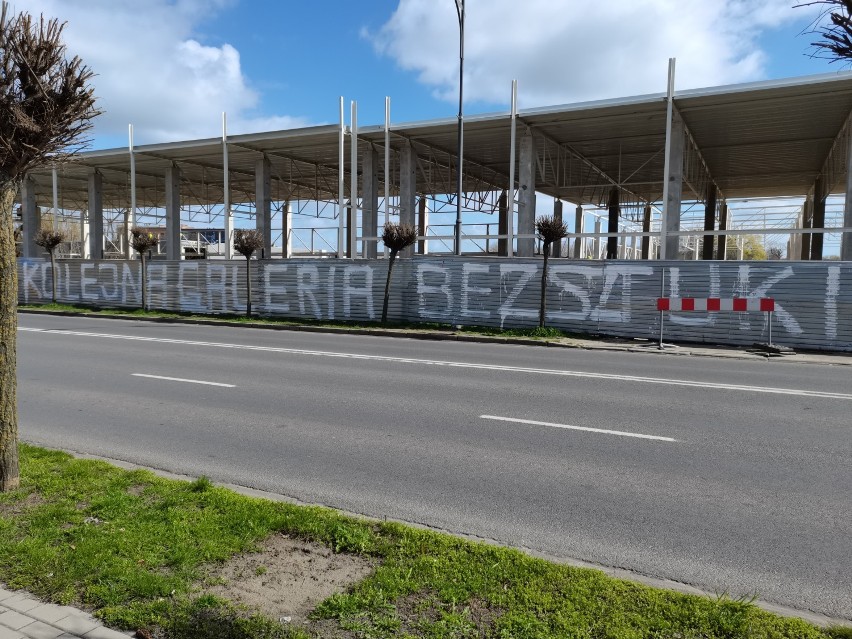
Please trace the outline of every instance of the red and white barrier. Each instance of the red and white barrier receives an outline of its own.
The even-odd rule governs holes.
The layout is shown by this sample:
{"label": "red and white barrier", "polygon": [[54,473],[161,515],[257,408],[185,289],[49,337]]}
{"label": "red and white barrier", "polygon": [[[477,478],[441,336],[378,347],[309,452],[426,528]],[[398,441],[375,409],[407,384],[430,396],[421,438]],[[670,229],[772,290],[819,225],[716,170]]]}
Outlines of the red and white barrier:
{"label": "red and white barrier", "polygon": [[775,300],[771,298],[738,298],[657,298],[657,310],[674,312],[689,311],[718,312],[722,311],[745,312],[753,311],[766,312],[775,312]]}

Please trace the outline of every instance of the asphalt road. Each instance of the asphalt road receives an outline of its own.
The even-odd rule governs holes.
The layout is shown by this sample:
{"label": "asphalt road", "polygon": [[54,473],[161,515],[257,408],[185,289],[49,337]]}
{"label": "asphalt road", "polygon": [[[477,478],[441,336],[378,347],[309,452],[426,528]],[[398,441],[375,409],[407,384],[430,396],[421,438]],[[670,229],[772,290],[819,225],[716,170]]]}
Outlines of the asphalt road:
{"label": "asphalt road", "polygon": [[743,596],[852,620],[852,377],[847,367],[526,347],[25,315],[20,315],[19,366],[20,431],[24,440],[253,487],[374,516],[394,518],[484,537],[558,556],[579,559],[687,583],[712,592]]}

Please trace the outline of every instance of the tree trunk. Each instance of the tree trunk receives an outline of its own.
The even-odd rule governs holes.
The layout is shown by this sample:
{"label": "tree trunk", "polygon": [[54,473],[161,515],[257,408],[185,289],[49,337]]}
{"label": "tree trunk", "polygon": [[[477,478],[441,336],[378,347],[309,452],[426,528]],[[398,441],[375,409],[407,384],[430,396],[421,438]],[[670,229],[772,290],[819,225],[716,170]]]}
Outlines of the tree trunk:
{"label": "tree trunk", "polygon": [[249,318],[251,317],[252,309],[252,299],[251,276],[251,267],[250,256],[246,258],[246,274],[247,294],[247,298],[246,317]]}
{"label": "tree trunk", "polygon": [[548,256],[551,242],[546,242],[543,248],[543,267],[541,281],[541,296],[539,320],[539,327],[545,327],[546,303],[546,290],[548,267]]}
{"label": "tree trunk", "polygon": [[381,321],[382,325],[386,323],[388,310],[390,287],[393,267],[397,252],[392,250],[389,257],[388,270],[384,295],[383,307]]}
{"label": "tree trunk", "polygon": [[3,182],[0,186],[0,492],[6,492],[18,488],[20,483],[18,457],[18,435],[16,389],[16,347],[18,282],[14,235],[13,208],[19,185],[17,182]]}
{"label": "tree trunk", "polygon": [[147,311],[147,277],[146,260],[145,253],[141,251],[140,255],[141,261],[141,287],[142,309],[143,311]]}
{"label": "tree trunk", "polygon": [[51,249],[49,253],[51,261],[51,269],[52,291],[52,303],[55,304],[57,303],[57,285],[55,253],[55,249]]}

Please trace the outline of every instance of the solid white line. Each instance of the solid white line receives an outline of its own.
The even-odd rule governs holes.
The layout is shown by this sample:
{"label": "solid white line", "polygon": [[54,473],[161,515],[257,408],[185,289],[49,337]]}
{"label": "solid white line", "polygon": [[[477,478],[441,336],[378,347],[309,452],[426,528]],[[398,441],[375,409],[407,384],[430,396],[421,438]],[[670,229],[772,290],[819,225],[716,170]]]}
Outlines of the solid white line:
{"label": "solid white line", "polygon": [[556,428],[611,435],[669,442],[677,442],[678,440],[668,437],[635,433],[629,432],[594,428],[561,424],[539,421],[515,418],[486,415],[481,415],[480,418],[484,419],[532,425],[544,426]]}
{"label": "solid white line", "polygon": [[222,383],[198,380],[179,378],[137,373],[133,373],[132,376],[146,378],[171,381],[182,382],[206,385],[230,388],[235,388],[235,385]]}
{"label": "solid white line", "polygon": [[831,399],[852,400],[852,394],[785,388],[766,387],[647,377],[576,371],[508,366],[384,356],[249,345],[124,335],[62,330],[19,327],[17,330],[45,334],[65,335],[197,346],[245,350],[299,355],[414,364],[424,365],[549,375],[571,377],[701,388]]}

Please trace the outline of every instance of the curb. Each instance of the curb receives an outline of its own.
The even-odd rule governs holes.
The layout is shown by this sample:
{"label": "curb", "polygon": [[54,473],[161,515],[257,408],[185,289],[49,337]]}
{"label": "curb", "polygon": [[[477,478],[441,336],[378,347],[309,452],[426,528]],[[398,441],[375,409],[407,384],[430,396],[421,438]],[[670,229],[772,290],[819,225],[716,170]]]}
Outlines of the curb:
{"label": "curb", "polygon": [[[741,350],[735,347],[703,346],[690,343],[683,344],[682,350],[658,350],[650,340],[646,345],[597,342],[590,338],[581,342],[558,342],[519,337],[494,337],[482,335],[465,335],[454,332],[426,331],[419,332],[415,329],[353,328],[291,324],[273,324],[187,318],[144,317],[116,314],[30,309],[19,309],[18,313],[26,314],[93,318],[170,324],[249,328],[267,330],[403,338],[425,340],[544,347],[596,351],[625,352],[680,356],[708,357],[764,361],[770,358],[791,363],[816,363],[832,365],[852,366],[852,358],[843,353],[797,352],[793,356],[800,356],[804,359],[792,360],[789,355],[782,357],[770,353],[751,350]],[[838,361],[813,361],[813,358],[837,358]]]}

